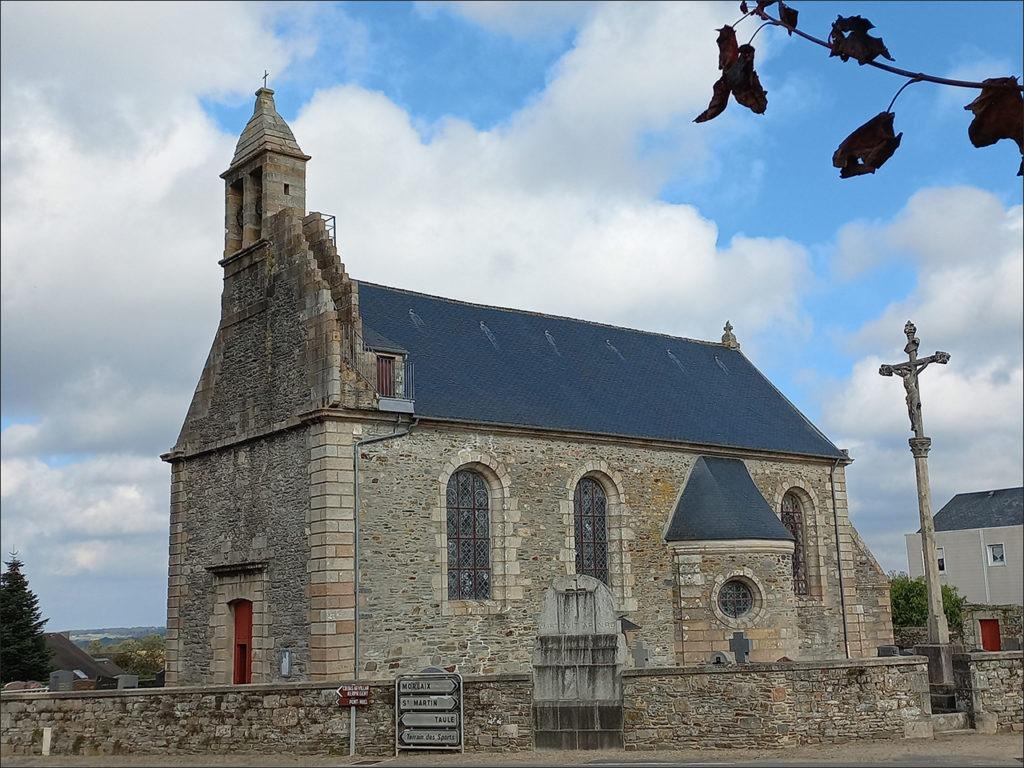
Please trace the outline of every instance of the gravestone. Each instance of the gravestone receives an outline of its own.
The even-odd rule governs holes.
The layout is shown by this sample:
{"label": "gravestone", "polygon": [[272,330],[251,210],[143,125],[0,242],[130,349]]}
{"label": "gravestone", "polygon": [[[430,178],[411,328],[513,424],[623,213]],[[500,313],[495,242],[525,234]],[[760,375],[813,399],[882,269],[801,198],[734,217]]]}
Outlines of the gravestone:
{"label": "gravestone", "polygon": [[612,594],[605,584],[590,576],[567,575],[556,578],[544,594],[533,658],[534,678],[534,723],[536,748],[577,749],[623,748],[623,715],[621,673],[627,658],[625,639],[621,632]]}
{"label": "gravestone", "polygon": [[49,691],[69,691],[73,690],[74,684],[76,677],[73,671],[67,670],[58,670],[50,674],[49,683]]}
{"label": "gravestone", "polygon": [[898,646],[892,645],[882,645],[877,647],[877,655],[880,657],[894,657],[900,655]]}
{"label": "gravestone", "polygon": [[716,651],[711,653],[710,662],[713,665],[726,665],[731,663],[731,660],[727,654],[719,651]]}
{"label": "gravestone", "polygon": [[122,674],[115,677],[117,682],[116,687],[119,689],[133,689],[139,687],[139,679],[138,675],[132,674]]}
{"label": "gravestone", "polygon": [[641,639],[637,639],[634,644],[631,653],[635,668],[644,668],[648,666],[650,659],[650,652]]}
{"label": "gravestone", "polygon": [[120,686],[117,677],[99,675],[95,681],[95,690],[109,690],[116,689]]}
{"label": "gravestone", "polygon": [[751,649],[751,642],[746,638],[745,633],[741,632],[734,632],[729,642],[729,646],[734,655],[736,663],[747,663],[747,657]]}

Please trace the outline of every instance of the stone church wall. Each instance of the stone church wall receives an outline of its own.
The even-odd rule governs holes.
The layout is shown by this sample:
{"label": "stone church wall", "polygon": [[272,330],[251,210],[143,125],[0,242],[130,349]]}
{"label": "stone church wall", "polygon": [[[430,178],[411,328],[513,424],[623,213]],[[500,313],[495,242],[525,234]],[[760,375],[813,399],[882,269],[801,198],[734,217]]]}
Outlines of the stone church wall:
{"label": "stone church wall", "polygon": [[[527,670],[541,594],[554,577],[574,571],[570,509],[574,482],[591,466],[613,492],[621,496],[615,536],[622,550],[612,573],[628,591],[617,591],[618,608],[642,628],[637,633],[651,653],[651,664],[681,664],[677,631],[678,586],[673,558],[661,536],[698,452],[643,441],[609,440],[422,423],[407,437],[366,447],[361,458],[362,530],[362,574],[361,669],[370,676],[451,663],[467,674],[486,674]],[[837,562],[831,518],[830,464],[822,461],[751,459],[746,464],[764,497],[777,509],[786,490],[795,487],[803,491],[810,570],[814,593],[797,601],[795,616],[809,618],[808,629],[786,653],[821,659],[843,655]],[[489,477],[492,491],[492,567],[506,578],[501,598],[484,603],[448,602],[445,586],[444,481],[452,469],[466,465]],[[860,605],[854,564],[853,531],[847,519],[842,469],[835,471],[853,655],[874,655],[860,627],[865,611],[882,610]],[[787,602],[773,618],[769,604],[766,623],[796,625],[793,602]],[[391,431],[391,424],[369,428],[368,433]],[[770,579],[775,579],[779,564],[772,562]],[[888,623],[888,613],[879,612],[878,622]]]}
{"label": "stone church wall", "polygon": [[184,487],[178,500],[181,529],[178,574],[172,574],[172,604],[168,628],[174,635],[176,670],[169,660],[168,675],[172,682],[191,684],[230,682],[230,616],[226,610],[229,600],[240,597],[254,601],[253,680],[263,681],[279,680],[277,654],[286,648],[293,653],[292,674],[302,678],[309,662],[308,583],[307,565],[310,554],[306,531],[310,495],[306,430],[300,428],[179,462],[176,472]]}

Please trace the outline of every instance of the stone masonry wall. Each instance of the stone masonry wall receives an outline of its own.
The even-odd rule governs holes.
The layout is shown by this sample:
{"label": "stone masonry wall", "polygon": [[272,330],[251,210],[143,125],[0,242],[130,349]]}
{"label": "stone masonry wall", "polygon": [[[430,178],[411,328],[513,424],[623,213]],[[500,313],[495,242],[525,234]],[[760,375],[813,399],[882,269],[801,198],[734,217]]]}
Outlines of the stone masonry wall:
{"label": "stone masonry wall", "polygon": [[1024,731],[1024,654],[1020,651],[957,653],[953,659],[955,685],[958,709],[967,711],[977,729],[982,732],[1011,731]]}
{"label": "stone masonry wall", "polygon": [[675,668],[634,670],[624,673],[625,739],[627,749],[787,747],[807,743],[833,743],[866,738],[930,737],[932,733],[926,659],[920,656],[897,659],[865,659],[819,663],[730,665],[725,667]]}
{"label": "stone masonry wall", "polygon": [[[623,569],[620,580],[628,583],[635,606],[625,612],[640,626],[639,637],[651,651],[651,664],[678,664],[675,573],[671,555],[663,540],[663,530],[698,452],[667,445],[633,441],[592,439],[422,423],[406,437],[365,447],[361,455],[361,670],[372,677],[398,669],[417,670],[426,666],[455,664],[466,674],[526,671],[542,592],[556,576],[573,572],[575,563],[565,555],[569,536],[559,506],[572,497],[571,480],[587,466],[606,466],[621,486],[621,513],[616,515],[624,556],[610,567]],[[504,574],[512,574],[516,587],[491,605],[446,607],[443,589],[445,561],[441,478],[447,465],[475,465],[500,487],[501,518],[492,517],[492,536],[504,538],[504,545],[492,555]],[[777,509],[785,491],[795,486],[805,491],[806,538],[813,551],[812,569],[818,595],[802,599],[812,605],[798,616],[812,616],[811,644],[802,644],[799,652],[811,658],[833,658],[842,654],[842,630],[828,463],[823,461],[750,459],[745,462],[764,497]],[[864,613],[883,608],[860,605],[854,564],[853,531],[847,516],[841,467],[836,482],[853,655],[875,654],[862,642]],[[390,433],[393,422],[367,425],[366,435]],[[877,621],[888,624],[887,611]]]}
{"label": "stone masonry wall", "polygon": [[[0,698],[1,742],[4,754],[40,754],[43,728],[52,728],[51,754],[212,754],[239,753],[348,754],[349,713],[337,705],[336,681],[328,685],[321,683],[206,687],[191,689],[148,689],[32,694],[3,694]],[[532,748],[531,680],[527,675],[466,679],[464,690],[466,751],[518,751]],[[394,685],[392,680],[371,684],[371,706],[357,708],[357,754],[383,756],[394,754]]]}
{"label": "stone masonry wall", "polygon": [[293,654],[292,675],[305,676],[310,662],[307,602],[309,549],[306,533],[306,510],[310,501],[309,460],[306,430],[299,428],[177,463],[182,492],[180,591],[175,609],[177,666],[172,682],[181,685],[229,683],[232,626],[226,603],[237,596],[254,601],[253,682],[269,682],[278,679],[277,652],[288,648]]}

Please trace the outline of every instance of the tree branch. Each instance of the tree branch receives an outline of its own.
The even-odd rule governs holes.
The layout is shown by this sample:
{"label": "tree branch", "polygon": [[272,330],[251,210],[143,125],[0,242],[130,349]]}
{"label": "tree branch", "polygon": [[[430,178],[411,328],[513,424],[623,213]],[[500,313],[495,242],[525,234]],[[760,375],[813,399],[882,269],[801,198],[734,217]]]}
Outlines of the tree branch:
{"label": "tree branch", "polygon": [[[957,80],[930,75],[924,73],[911,71],[868,60],[867,65],[917,81],[923,81],[958,87],[978,89],[991,88],[1015,88],[1024,92],[1024,85],[1015,86],[1011,85],[988,84],[972,81]],[[779,26],[809,41],[827,49],[831,52],[832,46],[827,42],[787,25],[780,20],[771,16],[765,10],[753,11],[767,23],[775,26]]]}

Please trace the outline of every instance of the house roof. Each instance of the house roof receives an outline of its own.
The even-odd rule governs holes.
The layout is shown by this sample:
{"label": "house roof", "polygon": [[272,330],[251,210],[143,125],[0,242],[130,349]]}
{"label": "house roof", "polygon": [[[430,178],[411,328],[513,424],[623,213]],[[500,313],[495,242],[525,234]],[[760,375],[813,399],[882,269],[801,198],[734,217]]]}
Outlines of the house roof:
{"label": "house roof", "polygon": [[933,518],[936,531],[945,531],[1020,525],[1024,524],[1024,487],[1011,488],[956,494]]}
{"label": "house roof", "polygon": [[845,456],[764,377],[739,350],[723,345],[561,317],[469,303],[369,283],[359,282],[360,306],[366,339],[384,337],[392,347],[407,350],[416,374],[415,408],[418,416],[473,422],[513,425],[837,458]]}
{"label": "house roof", "polygon": [[44,633],[46,644],[52,653],[51,664],[56,670],[80,670],[90,679],[95,679],[100,676],[113,677],[125,673],[120,667],[112,662],[97,660],[76,645],[65,635],[61,633]]}
{"label": "house roof", "polygon": [[742,461],[728,458],[700,456],[695,463],[674,511],[665,535],[665,541],[737,540],[746,539],[775,540],[793,540],[792,536],[759,492]]}

